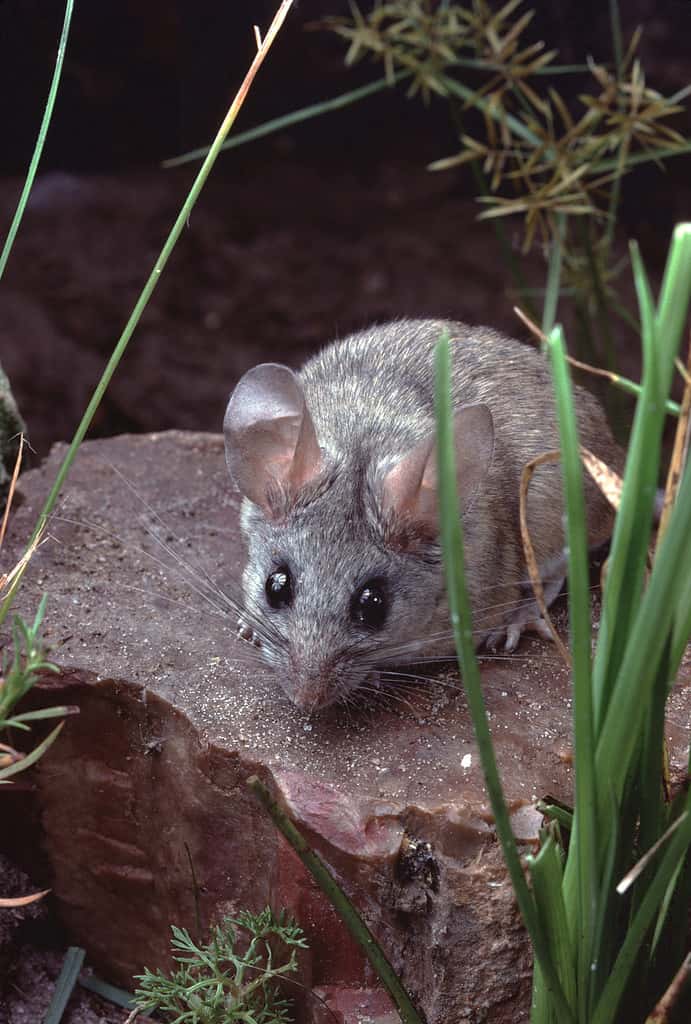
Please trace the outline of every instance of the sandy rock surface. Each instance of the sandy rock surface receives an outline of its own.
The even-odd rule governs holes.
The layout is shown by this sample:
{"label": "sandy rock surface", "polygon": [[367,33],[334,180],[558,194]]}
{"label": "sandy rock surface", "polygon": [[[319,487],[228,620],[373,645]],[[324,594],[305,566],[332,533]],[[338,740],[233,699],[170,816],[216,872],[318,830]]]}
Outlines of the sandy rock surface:
{"label": "sandy rock surface", "polygon": [[[347,1024],[364,1018],[354,1007],[377,1003],[375,978],[339,921],[246,787],[247,777],[256,773],[268,783],[352,896],[431,1024],[452,1021],[517,1022],[528,1018],[530,957],[494,834],[465,696],[453,671],[403,690],[393,699],[351,710],[335,708],[309,719],[292,707],[251,646],[235,638],[235,606],[244,554],[238,527],[239,500],[227,478],[220,436],[171,432],[86,443],[78,457],[45,542],[34,559],[16,608],[29,617],[44,589],[50,594],[44,633],[61,674],[42,683],[37,700],[80,706],[36,772],[37,796],[60,916],[103,977],[131,989],[133,973],[167,963],[169,923],[195,927],[244,907],[288,906],[308,934],[311,950],[302,957],[301,981],[316,988]],[[554,650],[542,641],[525,640],[515,657],[482,661],[484,690],[516,833],[530,845],[541,821],[531,805],[544,794],[571,799],[569,680]],[[58,446],[44,466],[22,477],[23,502],[14,515],[8,559],[28,535],[65,449]],[[672,701],[669,734],[675,764],[682,765],[691,705],[690,673]],[[307,1024],[325,1019],[323,1005],[305,996],[298,999],[299,1020]],[[408,839],[432,844],[432,859],[413,866],[403,849]]]}

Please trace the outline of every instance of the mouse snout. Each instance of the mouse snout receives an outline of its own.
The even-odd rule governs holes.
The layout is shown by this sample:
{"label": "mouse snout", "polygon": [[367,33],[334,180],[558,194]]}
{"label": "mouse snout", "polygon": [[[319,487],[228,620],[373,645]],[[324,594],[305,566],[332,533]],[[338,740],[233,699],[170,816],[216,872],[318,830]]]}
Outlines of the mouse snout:
{"label": "mouse snout", "polygon": [[302,652],[292,649],[289,656],[289,669],[286,687],[291,700],[298,707],[309,714],[336,702],[338,693],[338,683],[337,658],[332,656],[321,658],[317,661],[308,657]]}

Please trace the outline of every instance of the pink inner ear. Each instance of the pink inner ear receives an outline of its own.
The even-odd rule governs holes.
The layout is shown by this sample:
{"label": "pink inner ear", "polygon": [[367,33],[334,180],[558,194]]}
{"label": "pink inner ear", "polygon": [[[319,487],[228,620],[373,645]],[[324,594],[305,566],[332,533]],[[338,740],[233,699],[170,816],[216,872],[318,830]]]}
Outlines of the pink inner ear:
{"label": "pink inner ear", "polygon": [[248,498],[263,509],[266,514],[270,514],[268,497],[270,490],[278,485],[291,496],[321,472],[323,461],[311,417],[305,406],[303,418],[291,417],[258,423],[244,431],[239,440],[237,452],[239,456],[233,474],[240,489]]}
{"label": "pink inner ear", "polygon": [[232,476],[241,492],[270,515],[269,491],[278,484],[290,494],[295,492],[321,471],[322,460],[312,419],[306,405],[300,382],[289,368],[276,364],[262,364],[249,371],[238,384],[229,402],[224,422],[227,463]]}
{"label": "pink inner ear", "polygon": [[384,509],[392,512],[401,517],[409,518],[423,525],[435,525],[437,516],[436,486],[431,486],[430,474],[435,474],[435,453],[434,436],[430,436],[420,442],[389,471],[383,481],[382,494],[382,502]]}
{"label": "pink inner ear", "polygon": [[[420,442],[398,461],[384,479],[382,489],[382,504],[384,509],[411,520],[426,532],[438,530],[437,468],[435,435],[431,434]],[[462,511],[466,509],[475,496],[490,469],[494,445],[494,432],[492,416],[487,405],[461,407],[454,417],[454,429],[459,497]]]}
{"label": "pink inner ear", "polygon": [[312,418],[305,404],[297,440],[287,472],[287,476],[291,489],[296,490],[317,476],[323,467],[323,460]]}
{"label": "pink inner ear", "polygon": [[461,511],[465,511],[476,495],[488,473],[492,462],[495,438],[493,417],[488,406],[484,404],[464,406],[454,415],[454,442],[456,457],[456,471]]}

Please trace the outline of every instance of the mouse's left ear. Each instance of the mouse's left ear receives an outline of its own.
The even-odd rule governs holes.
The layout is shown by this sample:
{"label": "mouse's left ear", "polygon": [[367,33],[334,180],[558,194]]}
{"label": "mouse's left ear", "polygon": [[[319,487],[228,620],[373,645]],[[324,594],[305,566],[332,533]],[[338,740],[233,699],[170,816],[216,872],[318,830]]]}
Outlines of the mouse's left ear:
{"label": "mouse's left ear", "polygon": [[[387,472],[383,483],[382,496],[384,509],[412,522],[433,536],[438,532],[438,476],[435,437],[432,433],[416,445]],[[494,447],[494,428],[492,415],[487,404],[464,406],[454,414],[454,436],[457,481],[461,511],[467,511],[490,468]]]}
{"label": "mouse's left ear", "polygon": [[271,495],[277,485],[286,493],[292,494],[322,471],[322,458],[312,418],[306,404],[301,384],[291,369],[279,364],[268,363],[256,366],[241,378],[230,398],[224,418],[226,460],[231,476],[243,494],[262,509],[269,518],[273,518]]}

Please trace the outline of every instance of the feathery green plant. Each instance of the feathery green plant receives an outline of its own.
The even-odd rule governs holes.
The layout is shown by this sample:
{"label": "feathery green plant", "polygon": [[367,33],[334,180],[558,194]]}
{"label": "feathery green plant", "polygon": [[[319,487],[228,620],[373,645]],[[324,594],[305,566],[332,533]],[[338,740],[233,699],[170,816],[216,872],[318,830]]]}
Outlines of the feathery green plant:
{"label": "feathery green plant", "polygon": [[[197,944],[186,929],[172,926],[174,959],[180,966],[170,974],[148,971],[136,977],[141,983],[134,995],[133,1003],[141,1010],[156,1010],[165,1014],[170,1024],[226,1024],[290,1024],[289,1003],[281,994],[276,981],[282,977],[296,972],[298,967],[297,950],[308,947],[303,932],[284,912],[276,916],[268,906],[257,915],[242,911],[237,918],[226,917],[212,929],[210,941],[205,944]],[[280,951],[287,947],[290,952],[286,960]]]}
{"label": "feathery green plant", "polygon": [[[685,470],[676,502],[646,584],[645,575],[667,399],[691,295],[691,225],[679,225],[672,240],[659,302],[655,305],[642,261],[634,245],[631,254],[641,314],[644,370],[610,554],[597,643],[592,657],[582,470],[571,387],[561,328],[552,328],[547,347],[552,365],[561,441],[569,562],[569,606],[574,702],[575,802],[572,818],[560,811],[543,831],[540,853],[526,859],[532,884],[529,890],[522,874],[495,763],[473,646],[463,562],[462,532],[456,495],[450,400],[450,356],[448,340],[441,341],[437,354],[437,404],[442,534],[452,623],[497,830],[536,957],[531,1024],[616,1024],[624,1020],[637,1024],[645,1020],[682,963],[690,888],[691,790],[670,799],[663,784],[665,706],[691,631],[691,544],[691,471]],[[568,849],[564,851],[558,821],[571,830]]]}

